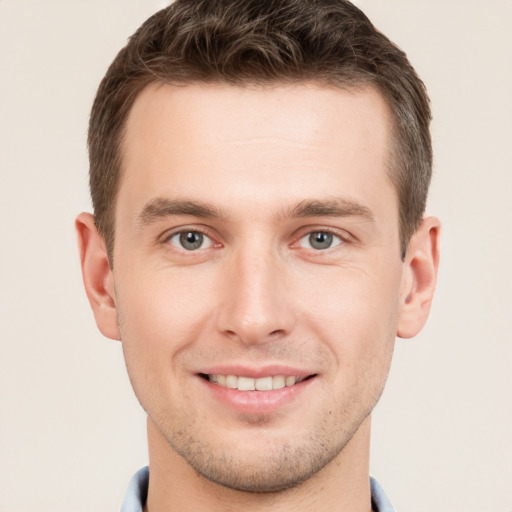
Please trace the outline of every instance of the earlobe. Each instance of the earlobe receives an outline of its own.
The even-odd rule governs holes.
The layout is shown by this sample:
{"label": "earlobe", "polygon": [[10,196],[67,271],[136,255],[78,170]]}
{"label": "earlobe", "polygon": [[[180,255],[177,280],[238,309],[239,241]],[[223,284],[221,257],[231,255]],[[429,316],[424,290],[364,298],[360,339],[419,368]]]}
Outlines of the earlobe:
{"label": "earlobe", "polygon": [[425,324],[429,314],[432,300],[436,285],[439,261],[440,221],[434,217],[428,217],[423,220],[420,226],[411,238],[405,259],[401,290],[399,318],[397,335],[402,338],[410,338],[418,334]]}
{"label": "earlobe", "polygon": [[97,325],[102,334],[111,339],[120,340],[120,335],[118,326],[113,277],[104,241],[102,237],[98,232],[92,215],[88,213],[80,213],[75,222],[78,240],[83,280],[87,296],[94,314]]}

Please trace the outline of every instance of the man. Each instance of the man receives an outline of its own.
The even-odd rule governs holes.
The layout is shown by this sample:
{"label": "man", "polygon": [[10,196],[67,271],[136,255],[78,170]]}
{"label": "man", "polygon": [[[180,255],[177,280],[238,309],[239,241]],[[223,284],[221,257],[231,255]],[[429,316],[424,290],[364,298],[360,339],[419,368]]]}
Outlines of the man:
{"label": "man", "polygon": [[393,509],[376,481],[369,478],[370,414],[382,392],[391,361],[395,337],[412,337],[420,331],[428,316],[437,274],[439,223],[436,218],[423,218],[432,164],[429,129],[430,111],[425,88],[402,52],[374,28],[359,9],[344,0],[179,0],[147,21],[120,52],[101,83],[92,111],[89,134],[90,182],[95,216],[83,213],[77,219],[84,283],[99,328],[106,337],[121,340],[129,376],[137,397],[148,416],[149,465],[133,478],[123,506],[124,511],[308,510],[323,511],[389,511]]}

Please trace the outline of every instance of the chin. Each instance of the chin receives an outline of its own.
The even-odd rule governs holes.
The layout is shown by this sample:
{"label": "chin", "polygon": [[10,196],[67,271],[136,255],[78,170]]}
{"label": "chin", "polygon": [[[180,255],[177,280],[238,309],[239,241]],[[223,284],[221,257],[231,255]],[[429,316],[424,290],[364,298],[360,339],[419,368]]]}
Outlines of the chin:
{"label": "chin", "polygon": [[275,454],[270,458],[260,458],[256,461],[234,460],[224,456],[216,460],[189,460],[188,463],[202,476],[211,482],[237,491],[253,493],[278,493],[296,487],[305,481],[309,479],[333,459],[335,455],[328,457],[321,457],[318,452],[314,454],[314,459],[300,450],[291,451],[286,448],[279,454]]}
{"label": "chin", "polygon": [[353,427],[352,431],[344,432],[340,428],[337,436],[312,436],[298,440],[293,444],[279,439],[269,440],[264,430],[257,434],[259,442],[251,446],[233,443],[216,446],[203,440],[199,442],[189,437],[188,439],[183,436],[168,438],[168,443],[181,458],[200,475],[209,481],[224,487],[243,492],[256,493],[275,493],[284,491],[298,486],[315,475],[337,457],[352,437],[357,428]]}

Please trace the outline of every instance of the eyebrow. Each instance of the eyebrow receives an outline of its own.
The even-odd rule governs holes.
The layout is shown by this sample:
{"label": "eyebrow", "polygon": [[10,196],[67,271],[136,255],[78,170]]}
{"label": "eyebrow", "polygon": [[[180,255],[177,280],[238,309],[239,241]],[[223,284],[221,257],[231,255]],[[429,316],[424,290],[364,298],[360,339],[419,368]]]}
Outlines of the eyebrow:
{"label": "eyebrow", "polygon": [[375,218],[373,212],[367,206],[352,200],[345,198],[331,198],[326,200],[307,200],[303,201],[286,213],[284,217],[296,217],[301,218],[321,216],[334,217],[360,217],[366,220],[374,222]]}
{"label": "eyebrow", "polygon": [[[138,222],[142,225],[147,225],[162,218],[183,215],[209,219],[218,219],[224,216],[220,210],[212,204],[204,202],[157,197],[151,200],[144,206],[138,217]],[[324,216],[329,217],[358,217],[374,222],[374,216],[372,212],[367,206],[346,198],[332,198],[324,200],[305,200],[293,207],[285,210],[283,218],[303,218]]]}
{"label": "eyebrow", "polygon": [[143,208],[138,217],[139,224],[147,225],[159,219],[171,216],[185,215],[211,219],[222,217],[221,212],[214,206],[208,203],[185,200],[180,200],[168,198],[156,198],[149,201]]}

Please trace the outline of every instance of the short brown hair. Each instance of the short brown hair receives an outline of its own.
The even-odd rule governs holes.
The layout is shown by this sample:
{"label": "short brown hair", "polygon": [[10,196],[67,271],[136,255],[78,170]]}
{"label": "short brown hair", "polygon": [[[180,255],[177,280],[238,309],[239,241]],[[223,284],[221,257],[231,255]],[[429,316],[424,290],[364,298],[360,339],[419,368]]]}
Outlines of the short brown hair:
{"label": "short brown hair", "polygon": [[156,13],[139,28],[113,61],[99,87],[91,113],[88,140],[90,164],[90,186],[96,224],[106,243],[111,263],[114,243],[114,210],[122,169],[122,144],[127,117],[137,96],[148,84],[160,81],[171,84],[206,83],[224,83],[236,85],[309,82],[347,88],[356,88],[367,85],[374,86],[387,101],[393,116],[393,146],[390,151],[389,174],[398,192],[401,250],[404,257],[408,243],[423,217],[432,169],[432,152],[429,126],[431,117],[428,97],[424,85],[409,62],[404,52],[378,31],[359,9],[346,0],[177,0],[168,7]]}

